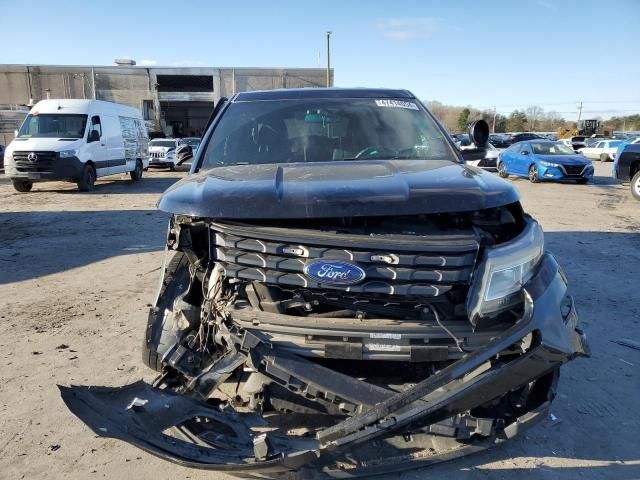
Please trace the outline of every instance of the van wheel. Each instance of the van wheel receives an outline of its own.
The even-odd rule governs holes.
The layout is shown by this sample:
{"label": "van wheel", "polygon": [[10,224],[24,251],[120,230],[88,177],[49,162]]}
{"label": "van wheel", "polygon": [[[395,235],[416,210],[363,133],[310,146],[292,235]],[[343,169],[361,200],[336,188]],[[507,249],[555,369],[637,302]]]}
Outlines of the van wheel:
{"label": "van wheel", "polygon": [[631,191],[633,196],[636,200],[640,201],[640,170],[635,173],[635,174],[632,179],[631,184]]}
{"label": "van wheel", "polygon": [[601,154],[599,159],[601,163],[602,162],[607,162],[609,160],[609,156],[610,155],[602,153],[604,154]]}
{"label": "van wheel", "polygon": [[539,181],[537,166],[534,164],[532,164],[529,169],[528,175],[529,179],[532,183],[538,183]]}
{"label": "van wheel", "polygon": [[96,173],[95,168],[91,165],[85,165],[82,171],[81,176],[77,184],[79,191],[85,192],[93,190],[95,184],[96,178]]}
{"label": "van wheel", "polygon": [[133,181],[140,181],[142,178],[143,172],[143,168],[142,163],[140,160],[136,160],[136,165],[134,170],[130,172],[130,176]]}
{"label": "van wheel", "polygon": [[32,182],[28,181],[20,181],[14,180],[16,181],[12,181],[13,186],[16,191],[24,193],[31,191],[33,184]]}

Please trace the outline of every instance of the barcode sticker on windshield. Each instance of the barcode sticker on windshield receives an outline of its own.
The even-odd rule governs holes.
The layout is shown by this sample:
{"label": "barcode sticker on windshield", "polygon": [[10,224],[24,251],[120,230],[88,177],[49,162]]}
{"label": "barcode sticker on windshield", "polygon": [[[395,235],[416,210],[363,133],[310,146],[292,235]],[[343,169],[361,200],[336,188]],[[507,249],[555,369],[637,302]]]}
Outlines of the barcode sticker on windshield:
{"label": "barcode sticker on windshield", "polygon": [[405,109],[419,110],[418,106],[415,103],[406,101],[387,99],[380,99],[375,101],[376,105],[380,107],[407,108]]}

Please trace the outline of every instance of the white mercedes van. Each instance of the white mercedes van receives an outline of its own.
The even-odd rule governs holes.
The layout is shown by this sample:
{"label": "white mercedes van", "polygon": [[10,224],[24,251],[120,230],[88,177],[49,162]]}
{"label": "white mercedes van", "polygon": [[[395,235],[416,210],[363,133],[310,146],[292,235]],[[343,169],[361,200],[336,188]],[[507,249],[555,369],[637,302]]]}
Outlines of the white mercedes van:
{"label": "white mercedes van", "polygon": [[92,190],[96,179],[102,176],[128,172],[134,182],[142,178],[143,170],[148,168],[148,136],[140,110],[106,101],[70,99],[49,99],[38,102],[30,111],[5,153],[5,175],[11,179],[15,189],[20,192],[30,192],[34,182],[57,180],[76,182],[81,191]]}

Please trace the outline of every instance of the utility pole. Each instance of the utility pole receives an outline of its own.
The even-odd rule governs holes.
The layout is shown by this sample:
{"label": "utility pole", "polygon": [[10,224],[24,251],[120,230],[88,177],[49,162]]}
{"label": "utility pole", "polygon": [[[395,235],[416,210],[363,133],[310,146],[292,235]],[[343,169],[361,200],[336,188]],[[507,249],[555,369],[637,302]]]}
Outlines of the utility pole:
{"label": "utility pole", "polygon": [[581,101],[578,108],[579,108],[578,123],[581,119],[581,114],[583,106],[583,102]]}
{"label": "utility pole", "polygon": [[493,110],[493,120],[492,129],[492,133],[495,133],[496,117],[496,108],[494,105]]}
{"label": "utility pole", "polygon": [[327,45],[327,58],[326,79],[326,87],[330,87],[330,37],[332,33],[331,31],[327,31],[326,33]]}

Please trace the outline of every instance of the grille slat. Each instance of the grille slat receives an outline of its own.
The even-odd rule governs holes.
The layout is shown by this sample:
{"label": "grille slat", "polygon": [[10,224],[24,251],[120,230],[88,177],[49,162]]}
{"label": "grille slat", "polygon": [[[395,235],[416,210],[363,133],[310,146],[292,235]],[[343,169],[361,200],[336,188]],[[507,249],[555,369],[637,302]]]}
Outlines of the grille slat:
{"label": "grille slat", "polygon": [[[398,235],[398,244],[413,245],[413,251],[409,251],[407,245],[397,251],[393,248],[394,242],[392,237],[386,236],[383,242],[372,242],[370,237],[363,235],[362,242],[354,241],[353,235],[334,234],[331,238],[329,247],[308,242],[311,237],[327,233],[305,231],[297,235],[298,229],[284,230],[282,238],[277,238],[271,230],[267,240],[258,227],[252,239],[250,231],[244,230],[242,236],[228,231],[218,231],[214,225],[217,259],[224,268],[227,276],[269,284],[282,285],[310,289],[393,295],[436,297],[448,292],[457,285],[468,285],[479,246],[475,241],[444,242],[440,245],[427,238],[422,242],[414,237],[409,239],[404,235]],[[316,282],[304,274],[305,263],[315,259],[348,260],[358,265],[366,272],[366,278],[360,283],[353,285],[334,285]],[[373,243],[384,248],[374,250],[366,248]],[[343,236],[345,248],[339,248],[341,238]]]}
{"label": "grille slat", "polygon": [[563,165],[563,167],[567,175],[580,175],[584,169],[585,167],[582,165]]}
{"label": "grille slat", "polygon": [[[35,151],[17,151],[13,153],[13,159],[16,169],[20,172],[37,172],[44,173],[53,171],[54,162],[57,158],[57,152]],[[31,153],[37,155],[37,159],[34,161],[29,160],[28,157]]]}

